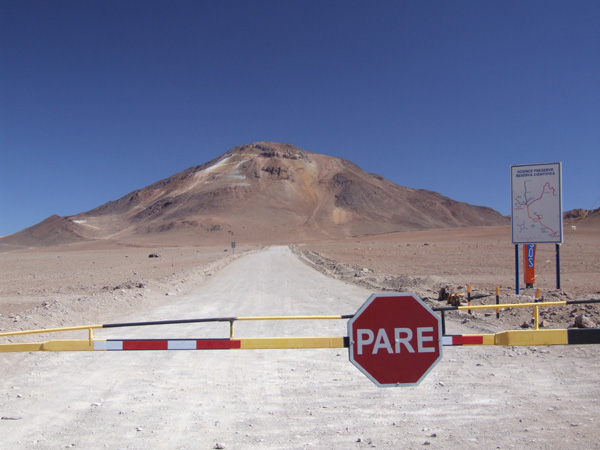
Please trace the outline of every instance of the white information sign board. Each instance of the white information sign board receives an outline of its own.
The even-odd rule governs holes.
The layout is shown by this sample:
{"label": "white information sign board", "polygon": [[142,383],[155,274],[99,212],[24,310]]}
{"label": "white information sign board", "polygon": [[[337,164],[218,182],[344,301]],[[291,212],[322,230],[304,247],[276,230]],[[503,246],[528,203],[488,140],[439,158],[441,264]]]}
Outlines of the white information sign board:
{"label": "white information sign board", "polygon": [[561,162],[524,165],[511,165],[511,198],[512,240],[513,244],[563,243],[563,231],[561,181]]}

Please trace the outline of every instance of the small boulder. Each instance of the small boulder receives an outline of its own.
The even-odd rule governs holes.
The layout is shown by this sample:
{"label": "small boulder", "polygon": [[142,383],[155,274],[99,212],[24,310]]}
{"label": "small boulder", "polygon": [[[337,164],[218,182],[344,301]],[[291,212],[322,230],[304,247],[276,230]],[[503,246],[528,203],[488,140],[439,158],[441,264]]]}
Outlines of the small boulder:
{"label": "small boulder", "polygon": [[576,328],[595,328],[596,324],[588,317],[582,314],[575,317],[575,322],[574,324]]}

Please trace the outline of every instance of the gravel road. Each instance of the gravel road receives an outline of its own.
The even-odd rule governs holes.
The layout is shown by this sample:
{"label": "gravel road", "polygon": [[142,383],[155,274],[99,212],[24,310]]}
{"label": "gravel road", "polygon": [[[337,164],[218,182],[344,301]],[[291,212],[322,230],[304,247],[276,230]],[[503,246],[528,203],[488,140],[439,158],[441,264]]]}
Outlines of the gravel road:
{"label": "gravel road", "polygon": [[[113,449],[283,449],[320,448],[324,449],[473,448],[527,448],[531,449],[600,448],[600,346],[513,347],[445,347],[443,359],[418,387],[379,389],[351,364],[344,349],[290,350],[105,352],[0,354],[0,429],[2,449],[108,448]],[[122,321],[154,320],[229,316],[351,314],[370,296],[368,290],[328,278],[304,264],[286,247],[274,247],[239,258],[208,279],[193,279],[164,307],[140,311],[134,316],[122,317]],[[236,337],[269,336],[346,336],[346,321],[237,322]],[[95,338],[170,337],[228,337],[228,323],[97,330]],[[448,323],[451,333],[479,332],[472,324]]]}

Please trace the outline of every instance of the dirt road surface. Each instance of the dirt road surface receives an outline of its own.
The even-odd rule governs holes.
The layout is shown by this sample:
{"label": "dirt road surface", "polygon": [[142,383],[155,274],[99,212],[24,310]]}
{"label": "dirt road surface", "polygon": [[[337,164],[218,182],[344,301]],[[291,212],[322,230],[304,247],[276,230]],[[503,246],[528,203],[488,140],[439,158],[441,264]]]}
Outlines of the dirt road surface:
{"label": "dirt road surface", "polygon": [[[577,448],[600,448],[600,345],[540,347],[445,347],[443,359],[418,387],[379,389],[350,363],[344,349],[291,350],[100,352],[0,354],[0,449],[108,448],[113,449],[290,449],[507,448],[550,449]],[[325,276],[303,263],[286,247],[273,247],[235,260],[211,277],[189,277],[168,306],[139,311],[119,321],[155,320],[227,316],[353,314],[372,292]],[[237,322],[236,337],[269,336],[346,336],[346,321]],[[228,337],[228,324],[189,325],[97,330],[95,338]],[[448,322],[448,333],[495,331],[492,325]],[[60,336],[64,338],[85,338],[86,334]]]}

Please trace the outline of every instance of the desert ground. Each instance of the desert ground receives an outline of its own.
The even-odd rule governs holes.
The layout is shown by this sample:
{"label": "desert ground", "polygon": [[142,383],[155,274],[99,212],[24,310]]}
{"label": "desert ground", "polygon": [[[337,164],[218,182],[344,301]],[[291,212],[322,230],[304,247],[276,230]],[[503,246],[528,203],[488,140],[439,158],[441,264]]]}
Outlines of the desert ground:
{"label": "desert ground", "polygon": [[[600,345],[540,347],[445,347],[443,358],[418,387],[378,388],[350,363],[345,349],[286,350],[0,353],[0,449],[103,448],[144,449],[419,448],[529,448],[533,449],[600,448]],[[354,313],[373,291],[413,291],[433,307],[445,305],[437,299],[440,288],[463,294],[470,284],[477,304],[494,302],[494,288],[499,285],[502,303],[531,302],[535,288],[515,294],[514,251],[507,226],[409,232],[332,241],[295,242],[288,246],[238,242],[234,253],[229,246],[138,246],[101,242],[84,243],[0,253],[0,332],[118,322],[211,317],[273,315],[330,315]],[[561,248],[561,289],[556,289],[554,245],[539,246],[537,287],[543,300],[600,299],[600,227],[593,223],[565,227],[565,241]],[[293,321],[236,323],[236,337],[269,336],[345,336],[346,321]],[[516,329],[531,323],[531,310],[506,308],[498,320],[493,313],[457,311],[447,318],[447,333],[462,334]],[[228,337],[226,324],[192,325],[96,330],[95,338],[170,337]],[[597,304],[541,309],[542,326],[562,329],[573,325],[576,316],[585,315],[597,324],[600,320]],[[53,339],[86,338],[85,332],[1,338],[1,343]]]}

